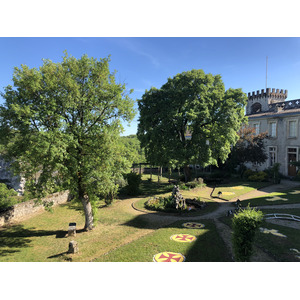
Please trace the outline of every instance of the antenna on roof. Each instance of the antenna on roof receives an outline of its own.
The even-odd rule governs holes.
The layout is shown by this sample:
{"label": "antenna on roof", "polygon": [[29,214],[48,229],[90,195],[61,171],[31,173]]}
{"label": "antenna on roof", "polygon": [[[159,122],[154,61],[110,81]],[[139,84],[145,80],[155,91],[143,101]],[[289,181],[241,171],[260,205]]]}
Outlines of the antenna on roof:
{"label": "antenna on roof", "polygon": [[267,75],[268,61],[268,55],[266,58],[266,90],[267,88]]}

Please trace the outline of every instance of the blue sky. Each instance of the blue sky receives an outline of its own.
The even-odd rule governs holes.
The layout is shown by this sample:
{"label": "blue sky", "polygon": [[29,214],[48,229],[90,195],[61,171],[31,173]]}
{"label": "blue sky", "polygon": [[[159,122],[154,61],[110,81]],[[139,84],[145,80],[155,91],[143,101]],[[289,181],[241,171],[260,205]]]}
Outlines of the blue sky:
{"label": "blue sky", "polygon": [[[41,66],[43,57],[56,62],[62,61],[63,51],[67,50],[69,54],[78,58],[85,54],[97,58],[103,58],[111,55],[110,69],[117,71],[116,80],[126,84],[128,89],[134,89],[134,93],[130,95],[134,100],[140,99],[145,90],[153,86],[159,88],[171,77],[179,73],[193,69],[203,69],[206,73],[221,74],[226,88],[241,88],[246,93],[266,88],[266,59],[268,55],[268,88],[288,89],[288,100],[300,98],[300,38],[276,37],[265,38],[239,37],[213,37],[209,38],[201,37],[187,38],[171,37],[167,38],[161,37],[156,38],[148,37],[143,38],[133,37],[96,37],[92,38],[86,37],[55,38],[51,37],[39,38],[23,37],[19,38],[1,37],[0,42],[0,91],[12,81],[13,67],[25,64],[32,68]],[[129,127],[125,126],[124,135],[136,134],[138,114]],[[4,102],[0,96],[0,103]]]}

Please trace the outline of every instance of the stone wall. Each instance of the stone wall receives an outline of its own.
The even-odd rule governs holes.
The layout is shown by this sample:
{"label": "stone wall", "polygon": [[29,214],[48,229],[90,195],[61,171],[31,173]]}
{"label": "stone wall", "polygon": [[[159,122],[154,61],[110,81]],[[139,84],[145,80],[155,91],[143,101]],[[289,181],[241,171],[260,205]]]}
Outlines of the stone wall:
{"label": "stone wall", "polygon": [[[30,200],[25,202],[19,203],[15,205],[6,211],[1,213],[0,214],[0,227],[5,225],[14,223],[22,221],[31,217],[34,215],[45,211],[43,204],[36,205],[34,200]],[[58,192],[47,196],[41,200],[49,202],[53,201],[53,207],[59,204],[66,203],[68,199],[69,191],[62,192]]]}

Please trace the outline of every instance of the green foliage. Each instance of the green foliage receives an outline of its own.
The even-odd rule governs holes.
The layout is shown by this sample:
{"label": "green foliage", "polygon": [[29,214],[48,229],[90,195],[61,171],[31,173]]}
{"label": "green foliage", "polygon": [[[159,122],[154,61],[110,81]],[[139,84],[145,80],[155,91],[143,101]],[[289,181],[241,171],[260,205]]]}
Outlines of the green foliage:
{"label": "green foliage", "polygon": [[[169,79],[160,89],[152,88],[144,94],[138,103],[140,114],[137,136],[141,142],[141,146],[145,149],[145,154],[147,161],[154,165],[167,166],[184,166],[185,181],[188,181],[188,164],[197,163],[204,165],[218,165],[218,160],[225,161],[233,145],[237,142],[238,138],[237,132],[241,125],[245,121],[244,108],[247,98],[241,89],[230,89],[226,91],[220,75],[205,74],[203,70],[193,70],[176,75]],[[191,139],[185,138],[188,131],[191,135]]]}
{"label": "green foliage", "polygon": [[133,163],[141,163],[146,162],[144,151],[141,147],[140,145],[140,141],[138,139],[136,135],[130,135],[128,136],[123,136],[120,138],[120,142],[124,145],[125,152],[124,154],[129,161]]}
{"label": "green foliage", "polygon": [[235,256],[236,261],[249,261],[251,256],[253,252],[253,243],[255,235],[261,223],[263,218],[263,214],[261,211],[257,211],[249,206],[245,209],[241,209],[238,213],[234,214],[232,221],[233,231],[233,245]]}
{"label": "green foliage", "polygon": [[230,154],[229,158],[226,163],[229,168],[232,169],[236,168],[238,166],[242,166],[243,164],[248,162],[253,163],[260,165],[264,163],[268,157],[266,153],[264,145],[264,141],[267,137],[267,132],[261,133],[257,135],[254,128],[248,127],[244,127],[239,130],[238,134],[239,138],[237,142],[233,148]]}
{"label": "green foliage", "polygon": [[130,98],[125,85],[116,83],[115,74],[109,71],[109,58],[97,60],[84,55],[79,59],[69,56],[66,52],[62,62],[56,63],[49,60],[43,60],[43,65],[38,69],[31,69],[25,65],[15,68],[13,78],[14,87],[8,85],[2,95],[6,102],[0,107],[0,142],[3,146],[1,154],[11,161],[14,161],[13,165],[15,172],[24,174],[27,182],[27,188],[36,196],[40,198],[54,191],[57,185],[70,191],[84,206],[87,218],[85,228],[91,229],[92,220],[89,213],[91,203],[89,199],[94,199],[94,196],[101,194],[107,197],[115,192],[116,181],[125,173],[129,171],[130,163],[124,154],[124,145],[121,144],[119,135],[123,130],[121,120],[130,122],[134,115],[133,102]]}
{"label": "green foliage", "polygon": [[249,169],[248,169],[243,172],[243,177],[248,180],[254,182],[258,182],[267,181],[268,177],[268,173],[263,171],[259,171],[259,172]]}
{"label": "green foliage", "polygon": [[254,170],[250,169],[246,169],[243,173],[243,177],[246,179],[250,178],[248,177],[254,175],[255,175],[256,172]]}
{"label": "green foliage", "polygon": [[254,172],[256,173],[248,177],[249,182],[250,181],[259,182],[266,181],[268,176],[267,173],[266,173],[262,171],[258,172]]}
{"label": "green foliage", "polygon": [[184,190],[196,188],[200,187],[204,187],[205,185],[202,178],[199,178],[199,180],[196,180],[184,183],[180,183],[180,189],[184,189]]}
{"label": "green foliage", "polygon": [[174,204],[173,197],[171,196],[167,197],[155,197],[149,198],[149,200],[145,203],[145,207],[150,210],[167,211],[176,211]]}
{"label": "green foliage", "polygon": [[268,176],[273,182],[273,183],[277,184],[280,183],[281,177],[282,176],[279,171],[280,165],[280,163],[275,163],[273,166],[265,170],[265,171],[268,175]]}
{"label": "green foliage", "polygon": [[3,210],[7,208],[12,206],[17,203],[16,199],[13,197],[17,196],[17,192],[16,192],[12,189],[7,188],[6,184],[2,183],[0,183],[0,210]]}
{"label": "green foliage", "polygon": [[128,184],[125,188],[126,194],[131,196],[138,195],[140,191],[140,189],[139,187],[142,181],[142,177],[141,174],[138,174],[134,172],[130,172],[130,173],[124,175],[124,178],[127,180]]}

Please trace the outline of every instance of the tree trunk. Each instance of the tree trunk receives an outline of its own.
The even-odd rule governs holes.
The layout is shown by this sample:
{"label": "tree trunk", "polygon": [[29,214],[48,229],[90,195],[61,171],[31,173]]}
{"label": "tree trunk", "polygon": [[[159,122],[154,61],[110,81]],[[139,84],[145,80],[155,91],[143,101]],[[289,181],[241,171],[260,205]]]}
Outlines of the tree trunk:
{"label": "tree trunk", "polygon": [[158,167],[158,184],[160,181],[160,167]]}
{"label": "tree trunk", "polygon": [[150,176],[152,182],[152,164],[151,166],[151,175]]}
{"label": "tree trunk", "polygon": [[81,173],[79,171],[78,178],[78,197],[81,202],[83,206],[85,217],[85,223],[84,230],[88,231],[93,229],[93,220],[92,207],[87,194],[85,192],[82,183]]}
{"label": "tree trunk", "polygon": [[189,166],[187,165],[185,165],[184,168],[185,182],[188,182],[190,179],[191,178]]}
{"label": "tree trunk", "polygon": [[94,225],[93,224],[93,220],[92,207],[90,202],[87,196],[83,196],[81,199],[81,201],[83,205],[85,217],[85,223],[84,230],[88,231],[93,229]]}

